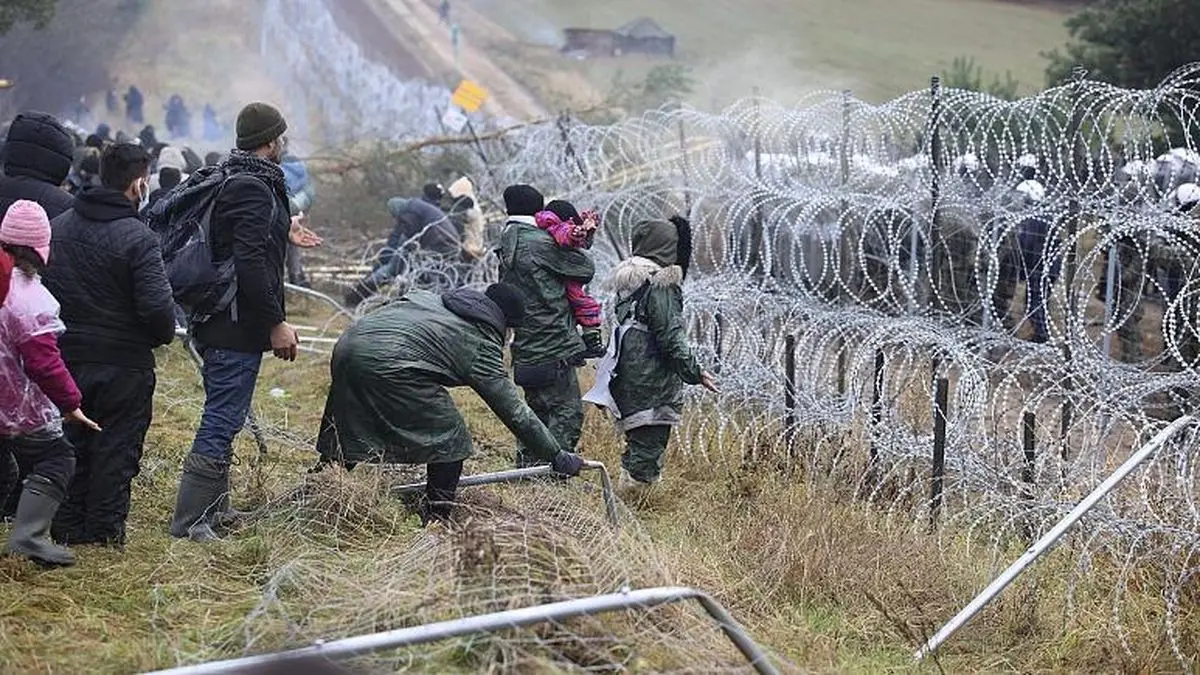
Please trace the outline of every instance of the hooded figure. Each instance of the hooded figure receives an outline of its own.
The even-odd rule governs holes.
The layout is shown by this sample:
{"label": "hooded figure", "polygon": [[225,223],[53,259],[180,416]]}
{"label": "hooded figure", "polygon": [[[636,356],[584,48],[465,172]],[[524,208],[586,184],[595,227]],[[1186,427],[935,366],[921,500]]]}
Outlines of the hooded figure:
{"label": "hooded figure", "polygon": [[74,199],[61,188],[71,170],[74,158],[74,143],[70,134],[52,115],[36,112],[19,114],[10,125],[4,146],[3,161],[4,178],[0,180],[0,213],[4,213],[16,200],[25,199],[37,202],[52,219],[71,208]]}
{"label": "hooded figure", "polygon": [[462,249],[466,258],[477,261],[486,254],[484,246],[484,218],[475,193],[474,187],[469,178],[464,176],[450,184],[447,191],[452,200],[449,213],[451,219],[462,233]]}
{"label": "hooded figure", "polygon": [[632,257],[619,263],[608,283],[616,298],[614,309],[617,325],[606,357],[598,366],[597,385],[584,399],[608,407],[627,440],[622,459],[622,483],[643,486],[661,481],[664,456],[672,428],[681,420],[683,384],[702,384],[713,389],[712,377],[703,372],[688,341],[683,315],[682,284],[691,260],[691,234],[689,221],[677,216],[668,221],[643,221],[634,227],[632,235]]}
{"label": "hooded figure", "polygon": [[158,171],[152,174],[150,180],[150,187],[152,192],[161,189],[160,174],[162,169],[169,168],[179,171],[181,181],[186,181],[190,174],[188,170],[188,163],[182,149],[175,146],[165,146],[158,155],[157,165]]}
{"label": "hooded figure", "polygon": [[465,386],[474,390],[505,425],[541,460],[552,463],[557,472],[576,475],[583,462],[575,455],[562,451],[559,443],[521,399],[503,364],[503,347],[507,330],[522,324],[525,312],[519,290],[505,284],[494,284],[485,292],[461,288],[441,296],[416,290],[355,322],[337,341],[331,363],[331,383],[317,444],[322,463],[338,463],[351,467],[361,461],[428,465],[426,518],[447,518],[464,460],[473,454],[472,437],[447,388]]}
{"label": "hooded figure", "polygon": [[[535,215],[545,207],[542,194],[529,185],[513,185],[503,191],[508,219],[501,234],[499,251],[500,279],[519,288],[525,300],[527,313],[524,325],[516,330],[512,350],[514,381],[524,389],[526,402],[566,449],[574,450],[581,435],[583,412],[576,369],[584,363],[582,356],[586,350],[564,291],[565,279],[589,284],[595,272],[594,264],[584,251],[559,246],[551,235],[537,226]],[[518,446],[515,463],[521,467],[534,463],[523,447]]]}

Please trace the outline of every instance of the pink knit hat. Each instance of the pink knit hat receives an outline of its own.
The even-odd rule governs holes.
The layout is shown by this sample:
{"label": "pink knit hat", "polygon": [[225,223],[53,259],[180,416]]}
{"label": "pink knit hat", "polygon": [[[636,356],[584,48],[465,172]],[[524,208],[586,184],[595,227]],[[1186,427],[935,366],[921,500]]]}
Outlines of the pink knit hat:
{"label": "pink knit hat", "polygon": [[0,224],[0,242],[12,245],[26,246],[35,250],[39,255],[44,263],[48,263],[50,251],[51,231],[49,220],[45,211],[38,203],[28,200],[18,200],[11,205]]}

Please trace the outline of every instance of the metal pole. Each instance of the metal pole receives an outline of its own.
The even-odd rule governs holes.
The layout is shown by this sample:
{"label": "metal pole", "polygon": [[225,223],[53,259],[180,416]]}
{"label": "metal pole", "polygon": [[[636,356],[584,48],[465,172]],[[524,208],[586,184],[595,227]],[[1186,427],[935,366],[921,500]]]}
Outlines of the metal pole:
{"label": "metal pole", "polygon": [[762,123],[760,105],[758,98],[758,88],[754,87],[754,109],[755,113],[754,146],[756,184],[754,190],[754,196],[756,219],[751,231],[750,244],[751,249],[750,254],[751,275],[759,282],[763,281],[764,272],[761,254],[765,225],[760,193],[762,182],[762,169],[761,160],[762,148],[761,129]]}
{"label": "metal pole", "polygon": [[[1034,482],[1035,466],[1035,441],[1036,419],[1034,411],[1025,411],[1022,420],[1024,460],[1022,472],[1022,481],[1031,487]],[[1031,491],[1027,490],[1027,498],[1032,498]]]}
{"label": "metal pole", "polygon": [[[872,405],[872,437],[878,429],[882,421],[885,357],[882,350],[876,350],[874,365],[874,381]],[[877,458],[878,450],[873,439],[869,450],[870,456],[870,467],[874,468]]]}
{"label": "metal pole", "polygon": [[[467,487],[519,482],[544,477],[559,476],[548,464],[538,466],[465,476],[460,479],[458,487]],[[608,518],[614,526],[618,525],[618,517],[615,494],[613,490],[610,476],[604,464],[596,461],[584,460],[582,469],[588,471],[598,471],[600,475],[602,491]],[[399,485],[393,489],[393,493],[399,495],[425,491],[426,482]]]}
{"label": "metal pole", "polygon": [[948,405],[948,393],[949,381],[947,377],[937,378],[934,405],[934,416],[933,420],[934,434],[933,459],[931,486],[930,509],[930,531],[934,529],[943,504],[944,496],[945,453],[946,441],[946,429]]}
{"label": "metal pole", "polygon": [[337,660],[469,635],[491,633],[553,621],[561,622],[576,617],[633,609],[650,609],[667,604],[691,600],[696,600],[760,675],[775,675],[779,672],[766,653],[718,602],[703,592],[685,587],[663,587],[628,591],[450,620],[327,642],[318,642],[308,647],[272,654],[254,656],[157,671],[150,675],[210,675],[234,673],[257,667],[300,662],[312,659]]}
{"label": "metal pole", "polygon": [[796,349],[796,337],[790,334],[785,337],[785,353],[784,358],[785,380],[785,438],[789,459],[794,463],[797,455],[795,439],[797,421],[796,408],[797,404],[796,397],[797,388],[795,355]]}
{"label": "metal pole", "polygon": [[1143,462],[1183,428],[1196,422],[1196,417],[1184,416],[1171,423],[1128,459],[1051,529],[1036,542],[965,607],[948,622],[914,654],[914,660],[920,661],[933,652],[999,594],[1022,572],[1053,546],[1069,529]]}
{"label": "metal pole", "polygon": [[1115,293],[1118,257],[1117,245],[1115,241],[1109,248],[1108,252],[1106,270],[1105,309],[1105,330],[1103,338],[1103,353],[1106,358],[1112,358],[1111,349],[1113,332],[1110,328],[1115,310]]}

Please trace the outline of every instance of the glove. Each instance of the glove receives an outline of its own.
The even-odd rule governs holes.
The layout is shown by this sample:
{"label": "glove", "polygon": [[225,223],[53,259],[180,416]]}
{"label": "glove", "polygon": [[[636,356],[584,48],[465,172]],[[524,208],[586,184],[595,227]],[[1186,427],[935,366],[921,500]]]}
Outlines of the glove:
{"label": "glove", "polygon": [[553,458],[551,464],[554,471],[560,474],[571,476],[577,476],[580,472],[584,465],[584,459],[575,453],[560,451]]}

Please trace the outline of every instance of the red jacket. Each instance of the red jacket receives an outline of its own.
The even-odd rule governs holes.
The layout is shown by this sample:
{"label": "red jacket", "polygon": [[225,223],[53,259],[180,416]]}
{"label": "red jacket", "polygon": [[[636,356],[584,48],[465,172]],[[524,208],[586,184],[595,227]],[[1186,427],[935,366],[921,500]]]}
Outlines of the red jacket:
{"label": "red jacket", "polygon": [[0,250],[0,305],[3,305],[8,296],[13,268],[13,262],[10,256],[2,250]]}

